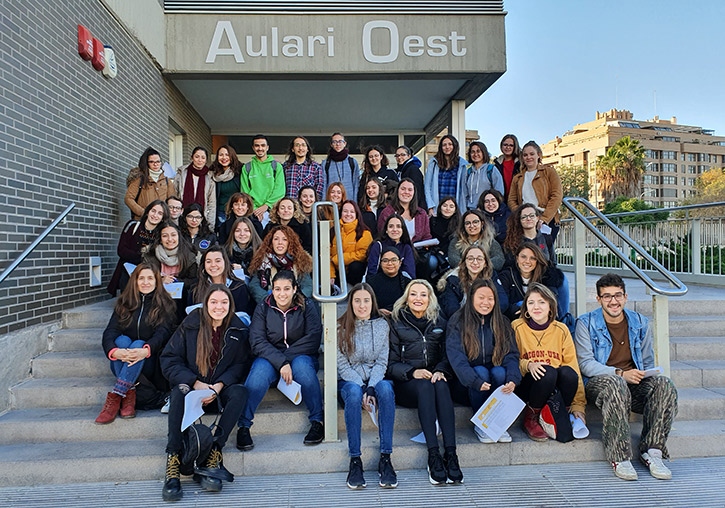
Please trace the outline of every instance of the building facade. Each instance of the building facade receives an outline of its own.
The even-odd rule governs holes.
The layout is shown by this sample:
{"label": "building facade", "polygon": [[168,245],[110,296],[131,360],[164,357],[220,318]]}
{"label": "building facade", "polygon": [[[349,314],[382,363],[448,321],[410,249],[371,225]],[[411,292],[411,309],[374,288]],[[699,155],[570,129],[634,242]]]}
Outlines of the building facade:
{"label": "building facade", "polygon": [[631,111],[614,109],[601,113],[597,111],[595,120],[574,126],[570,131],[542,146],[545,163],[586,168],[589,174],[590,200],[601,209],[605,204],[596,174],[597,157],[606,155],[607,150],[623,137],[628,136],[638,141],[645,150],[646,171],[643,177],[640,199],[655,207],[673,207],[686,198],[694,196],[696,179],[699,175],[713,167],[725,167],[725,136],[715,136],[713,131],[700,127],[678,124],[675,116],[668,120],[657,117],[647,121],[635,120]]}

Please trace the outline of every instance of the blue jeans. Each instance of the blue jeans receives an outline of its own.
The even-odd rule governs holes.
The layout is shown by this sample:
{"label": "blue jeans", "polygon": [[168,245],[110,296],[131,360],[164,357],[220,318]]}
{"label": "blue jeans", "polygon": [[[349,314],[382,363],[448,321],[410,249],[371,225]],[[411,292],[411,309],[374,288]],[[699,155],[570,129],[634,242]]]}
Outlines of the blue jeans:
{"label": "blue jeans", "polygon": [[[298,382],[301,386],[302,399],[306,404],[309,414],[309,421],[323,422],[323,406],[321,389],[317,373],[319,366],[317,359],[307,355],[301,355],[294,358],[291,363],[291,367],[294,381]],[[280,374],[268,360],[259,357],[254,360],[245,384],[249,393],[247,403],[238,423],[240,427],[251,427],[255,411],[271,385],[279,380]]]}
{"label": "blue jeans", "polygon": [[[344,415],[347,434],[349,453],[350,457],[361,457],[361,437],[362,415],[361,408],[363,393],[363,388],[355,383],[342,380],[338,380],[338,394],[344,406]],[[395,397],[392,383],[387,380],[381,380],[375,387],[375,395],[378,405],[377,410],[380,444],[380,453],[392,453],[392,447],[395,411]]]}
{"label": "blue jeans", "polygon": [[490,368],[483,366],[473,366],[474,371],[482,378],[484,382],[490,383],[491,386],[489,390],[485,391],[481,391],[469,389],[469,395],[471,406],[474,412],[478,410],[493,391],[505,383],[506,375],[505,367],[499,366],[493,366]]}
{"label": "blue jeans", "polygon": [[[127,392],[132,388],[143,370],[145,360],[141,360],[130,367],[128,363],[118,360],[111,360],[110,365],[112,372],[117,379],[112,392],[125,397]],[[132,341],[128,336],[122,335],[115,340],[116,347],[122,349],[135,349],[142,348],[146,343],[142,340]]]}

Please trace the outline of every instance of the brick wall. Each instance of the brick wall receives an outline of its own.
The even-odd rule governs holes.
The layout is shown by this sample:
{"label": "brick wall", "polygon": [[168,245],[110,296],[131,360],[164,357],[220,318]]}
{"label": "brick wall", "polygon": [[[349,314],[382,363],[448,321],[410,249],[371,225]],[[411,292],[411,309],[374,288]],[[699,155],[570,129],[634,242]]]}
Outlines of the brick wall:
{"label": "brick wall", "polygon": [[[108,297],[105,286],[117,261],[115,250],[121,226],[130,218],[123,200],[126,175],[146,147],[152,145],[167,158],[169,118],[185,130],[185,152],[196,143],[211,147],[210,129],[174,86],[166,81],[140,44],[123,29],[98,0],[5,0],[0,7],[0,184],[0,268],[7,267],[72,200],[77,204],[66,225],[60,225],[0,287],[0,334],[59,318],[62,310]],[[118,77],[109,81],[77,55],[77,24],[88,27],[96,38],[114,47],[119,70]],[[88,284],[88,257],[101,255],[103,287],[90,288]]]}

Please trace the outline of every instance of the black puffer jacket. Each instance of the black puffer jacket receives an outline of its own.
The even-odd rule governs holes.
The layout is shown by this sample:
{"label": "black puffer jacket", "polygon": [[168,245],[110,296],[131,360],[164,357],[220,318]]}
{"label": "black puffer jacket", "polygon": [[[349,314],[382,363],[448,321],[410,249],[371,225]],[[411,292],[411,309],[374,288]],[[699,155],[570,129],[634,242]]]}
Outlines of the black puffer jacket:
{"label": "black puffer jacket", "polygon": [[254,356],[266,359],[278,370],[299,355],[306,355],[317,357],[322,337],[322,328],[320,315],[311,300],[306,300],[304,308],[295,304],[284,313],[277,307],[273,296],[269,295],[264,301],[257,306],[251,322],[250,335],[250,340]]}
{"label": "black puffer jacket", "polygon": [[[522,278],[518,269],[509,266],[500,271],[498,279],[502,287],[508,298],[508,309],[505,313],[509,319],[513,320],[521,317],[518,312],[522,305],[525,294]],[[556,296],[557,292],[557,288],[561,286],[564,281],[564,275],[562,271],[555,267],[548,267],[542,276],[541,283],[550,289]]]}
{"label": "black puffer jacket", "polygon": [[106,356],[116,347],[115,340],[122,335],[128,336],[132,341],[143,340],[149,347],[151,355],[159,355],[163,349],[172,333],[175,324],[173,315],[166,321],[154,326],[150,324],[149,319],[154,291],[147,295],[141,295],[141,305],[133,312],[130,324],[125,327],[121,327],[118,314],[114,311],[106,328],[103,333],[102,346]]}
{"label": "black puffer jacket", "polygon": [[172,387],[182,383],[191,386],[198,380],[210,384],[221,382],[226,386],[243,382],[249,370],[252,358],[249,342],[249,330],[236,315],[232,316],[230,325],[222,338],[220,353],[216,367],[204,377],[200,375],[196,361],[197,340],[200,327],[200,322],[202,309],[196,309],[182,322],[165,347],[161,356],[161,368]]}
{"label": "black puffer jacket", "polygon": [[441,372],[448,376],[452,371],[446,355],[446,320],[440,316],[436,321],[427,321],[423,332],[414,324],[417,320],[408,309],[401,311],[399,320],[391,319],[390,324],[390,348],[387,375],[395,381],[406,381],[412,379],[413,373],[416,369],[426,369],[432,372]]}

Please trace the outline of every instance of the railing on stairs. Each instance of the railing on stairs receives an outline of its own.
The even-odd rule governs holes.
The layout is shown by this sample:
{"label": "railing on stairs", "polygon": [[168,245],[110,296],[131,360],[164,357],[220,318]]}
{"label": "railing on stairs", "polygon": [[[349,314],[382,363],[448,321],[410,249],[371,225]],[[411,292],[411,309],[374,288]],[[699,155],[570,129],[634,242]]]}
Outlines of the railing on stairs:
{"label": "railing on stairs", "polygon": [[27,257],[48,235],[58,224],[62,222],[65,218],[72,210],[76,206],[74,202],[65,207],[67,208],[42,232],[11,264],[6,267],[0,275],[0,284],[5,281],[15,268],[23,262]]}
{"label": "railing on stairs", "polygon": [[[670,376],[669,319],[668,296],[683,296],[689,290],[682,282],[586,199],[577,197],[567,197],[562,201],[574,218],[573,258],[575,277],[575,309],[577,316],[584,314],[586,310],[586,234],[587,229],[641,280],[645,283],[652,293],[653,311],[652,322],[656,365],[662,367],[665,375]],[[658,284],[628,256],[622,252],[616,245],[589,220],[591,218],[601,221],[617,237],[651,265],[653,269],[669,281],[671,287],[665,287]],[[576,208],[575,204],[583,205],[594,217],[587,217]]]}
{"label": "railing on stairs", "polygon": [[[342,242],[337,204],[331,201],[321,201],[313,204],[312,210],[313,278],[313,298],[320,303],[322,315],[323,339],[323,350],[324,418],[325,442],[331,442],[338,441],[337,394],[337,327],[336,323],[337,311],[337,303],[346,299],[348,294],[346,275],[344,268]],[[326,220],[319,221],[319,206],[329,206],[333,211],[333,221],[337,258],[341,266],[338,283],[341,290],[338,295],[331,295],[330,250],[330,221]]]}

